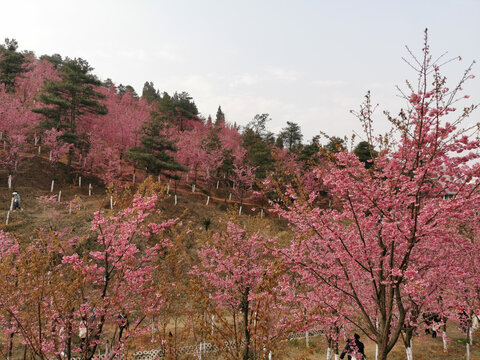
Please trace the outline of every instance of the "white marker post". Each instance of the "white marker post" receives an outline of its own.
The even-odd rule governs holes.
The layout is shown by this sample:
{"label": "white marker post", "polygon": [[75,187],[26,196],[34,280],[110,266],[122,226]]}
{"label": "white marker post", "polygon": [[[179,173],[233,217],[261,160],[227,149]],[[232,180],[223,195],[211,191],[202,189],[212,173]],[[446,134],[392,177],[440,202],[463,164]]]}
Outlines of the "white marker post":
{"label": "white marker post", "polygon": [[229,201],[231,201],[232,195],[230,192],[229,197]]}
{"label": "white marker post", "polygon": [[6,225],[8,225],[9,221],[10,213],[10,209],[7,213],[6,221]]}
{"label": "white marker post", "polygon": [[264,213],[263,209],[261,209],[260,216],[262,219],[264,214]]}
{"label": "white marker post", "polygon": [[11,189],[12,187],[12,175],[9,175],[8,178],[8,188]]}
{"label": "white marker post", "polygon": [[240,206],[239,209],[239,215],[241,215],[242,211],[242,206]]}
{"label": "white marker post", "polygon": [[89,192],[89,196],[91,196],[92,192],[92,186],[90,182],[88,188]]}
{"label": "white marker post", "polygon": [[177,195],[175,193],[174,202],[175,200],[175,205],[177,205],[178,201]]}
{"label": "white marker post", "polygon": [[54,182],[56,181],[52,180],[51,184],[51,188],[50,192],[53,192],[54,186]]}
{"label": "white marker post", "polygon": [[167,189],[166,194],[169,194],[170,188],[170,184],[167,184]]}
{"label": "white marker post", "polygon": [[110,196],[110,209],[113,209],[113,196]]}
{"label": "white marker post", "polygon": [[58,202],[62,201],[61,200],[61,196],[62,192],[60,189],[58,196]]}
{"label": "white marker post", "polygon": [[217,179],[216,188],[217,190],[219,187],[219,182]]}
{"label": "white marker post", "polygon": [[78,181],[78,186],[81,187],[82,182],[82,178],[80,175]]}
{"label": "white marker post", "polygon": [[41,154],[41,146],[38,146],[38,154]]}
{"label": "white marker post", "polygon": [[10,206],[9,211],[12,211],[13,209],[13,205],[14,201],[13,197],[12,197]]}
{"label": "white marker post", "polygon": [[209,205],[210,197],[211,196],[207,196],[206,206],[207,205],[208,206]]}
{"label": "white marker post", "polygon": [[193,184],[192,187],[192,191],[194,194],[195,190],[195,184]]}

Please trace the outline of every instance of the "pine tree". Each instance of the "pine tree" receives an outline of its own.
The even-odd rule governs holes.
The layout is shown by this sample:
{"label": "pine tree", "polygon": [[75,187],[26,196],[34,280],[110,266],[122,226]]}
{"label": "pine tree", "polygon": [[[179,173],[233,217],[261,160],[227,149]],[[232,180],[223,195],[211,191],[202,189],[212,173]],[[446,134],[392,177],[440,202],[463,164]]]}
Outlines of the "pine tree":
{"label": "pine tree", "polygon": [[378,156],[377,150],[376,152],[371,145],[366,141],[360,141],[362,142],[358,143],[353,152],[359,159],[361,161],[365,164],[366,169],[370,168],[373,164],[373,160]]}
{"label": "pine tree", "polygon": [[161,174],[172,177],[171,173],[178,171],[186,171],[186,169],[176,162],[173,155],[177,150],[174,144],[167,137],[163,131],[165,124],[165,118],[160,116],[156,116],[147,124],[143,128],[144,133],[140,139],[141,144],[133,147],[126,153],[126,156],[133,160],[139,167],[146,169],[147,173],[157,176]]}
{"label": "pine tree", "polygon": [[[55,128],[64,132],[62,136],[64,141],[79,147],[82,141],[85,141],[85,134],[78,134],[77,130],[77,126],[80,121],[90,114],[107,114],[107,107],[98,101],[106,96],[96,90],[96,87],[101,86],[101,82],[90,72],[94,69],[89,66],[88,62],[82,59],[67,59],[63,63],[59,71],[60,80],[52,80],[48,81],[44,84],[39,97],[40,101],[47,106],[32,109],[33,112],[41,114],[45,116],[45,120],[41,126],[45,128]],[[69,164],[70,166],[73,154],[73,149],[69,153]]]}
{"label": "pine tree", "polygon": [[297,151],[300,147],[303,136],[300,129],[299,125],[295,123],[287,121],[287,127],[283,128],[278,137],[283,140],[282,144],[292,151]]}
{"label": "pine tree", "polygon": [[223,126],[225,122],[225,114],[222,112],[221,107],[220,105],[217,110],[215,124],[215,126]]}
{"label": "pine tree", "polygon": [[14,39],[11,40],[6,37],[4,45],[0,45],[0,83],[4,83],[7,92],[15,92],[16,81],[17,77],[23,73],[27,72],[28,70],[25,66],[26,60],[25,55],[17,51],[18,47],[18,42]]}
{"label": "pine tree", "polygon": [[159,91],[155,89],[153,82],[148,82],[147,80],[144,85],[142,93],[142,98],[146,99],[149,104],[155,101],[156,101],[160,100],[160,96]]}

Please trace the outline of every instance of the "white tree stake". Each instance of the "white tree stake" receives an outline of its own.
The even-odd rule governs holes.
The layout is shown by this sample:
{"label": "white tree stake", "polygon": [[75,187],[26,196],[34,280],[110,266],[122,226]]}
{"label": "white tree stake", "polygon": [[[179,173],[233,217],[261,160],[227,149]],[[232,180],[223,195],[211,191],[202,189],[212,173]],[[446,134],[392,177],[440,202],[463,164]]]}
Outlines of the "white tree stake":
{"label": "white tree stake", "polygon": [[217,179],[216,188],[217,190],[219,187],[219,182]]}
{"label": "white tree stake", "polygon": [[16,172],[18,167],[18,162],[16,159],[14,167],[15,169]]}
{"label": "white tree stake", "polygon": [[309,333],[307,330],[305,334],[306,342],[306,346],[308,349],[309,345]]}
{"label": "white tree stake", "polygon": [[11,189],[12,187],[12,175],[9,175],[8,178],[8,188]]}
{"label": "white tree stake", "polygon": [[193,184],[192,187],[192,191],[194,194],[195,190],[195,184]]}
{"label": "white tree stake", "polygon": [[6,221],[6,225],[8,225],[9,221],[10,213],[10,209],[7,213]]}
{"label": "white tree stake", "polygon": [[78,186],[81,187],[82,182],[82,178],[80,175],[78,181]]}
{"label": "white tree stake", "polygon": [[208,206],[209,205],[210,197],[211,196],[207,196],[206,206],[207,205]]}
{"label": "white tree stake", "polygon": [[240,206],[239,209],[239,215],[241,215],[242,211],[242,206]]}
{"label": "white tree stake", "polygon": [[50,149],[49,156],[49,161],[52,161],[52,152]]}
{"label": "white tree stake", "polygon": [[178,201],[177,195],[175,193],[175,205],[177,205]]}
{"label": "white tree stake", "polygon": [[89,196],[91,196],[92,191],[92,187],[90,182],[88,188],[89,192]]}
{"label": "white tree stake", "polygon": [[263,218],[264,214],[264,212],[262,208],[260,214],[261,218]]}
{"label": "white tree stake", "polygon": [[113,196],[110,196],[110,209],[113,209]]}
{"label": "white tree stake", "polygon": [[61,196],[62,192],[60,189],[58,196],[58,202],[62,201],[61,200]]}
{"label": "white tree stake", "polygon": [[69,206],[69,214],[73,213],[72,212],[72,204],[70,201]]}
{"label": "white tree stake", "polygon": [[166,193],[169,194],[170,188],[170,184],[167,184],[167,189]]}
{"label": "white tree stake", "polygon": [[53,192],[54,186],[54,180],[52,180],[51,184],[51,188],[50,192]]}
{"label": "white tree stake", "polygon": [[41,154],[41,146],[38,146],[38,154]]}
{"label": "white tree stake", "polygon": [[229,197],[229,201],[231,201],[232,194],[230,192]]}
{"label": "white tree stake", "polygon": [[268,360],[272,360],[272,351],[270,351],[268,355]]}
{"label": "white tree stake", "polygon": [[14,198],[12,197],[10,206],[9,211],[12,211],[13,209]]}

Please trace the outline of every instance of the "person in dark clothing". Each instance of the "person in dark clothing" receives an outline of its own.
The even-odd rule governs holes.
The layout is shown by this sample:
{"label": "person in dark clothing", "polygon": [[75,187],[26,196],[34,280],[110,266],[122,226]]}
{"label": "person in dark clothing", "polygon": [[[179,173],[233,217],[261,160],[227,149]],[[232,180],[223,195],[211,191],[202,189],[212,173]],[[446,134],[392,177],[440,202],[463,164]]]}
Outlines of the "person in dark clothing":
{"label": "person in dark clothing", "polygon": [[347,359],[350,360],[362,360],[366,359],[366,357],[364,351],[364,344],[360,341],[360,337],[359,335],[355,333],[353,339],[348,339],[345,348],[342,352],[339,359],[343,359],[347,354]]}
{"label": "person in dark clothing", "polygon": [[21,206],[20,205],[20,196],[17,191],[13,191],[12,196],[12,207],[13,211],[16,211],[17,209],[22,210]]}
{"label": "person in dark clothing", "polygon": [[439,325],[441,321],[440,315],[436,313],[425,312],[422,316],[424,320],[427,327],[426,326],[425,333],[427,334],[432,333],[432,338],[436,338],[437,336],[437,330],[439,329]]}

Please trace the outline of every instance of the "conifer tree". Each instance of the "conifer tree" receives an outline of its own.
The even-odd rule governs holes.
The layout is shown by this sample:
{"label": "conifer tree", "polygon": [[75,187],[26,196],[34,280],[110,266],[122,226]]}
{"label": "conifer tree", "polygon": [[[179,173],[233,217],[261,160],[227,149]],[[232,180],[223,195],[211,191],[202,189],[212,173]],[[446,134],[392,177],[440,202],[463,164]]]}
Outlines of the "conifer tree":
{"label": "conifer tree", "polygon": [[225,122],[225,114],[222,112],[221,107],[222,106],[219,106],[217,111],[216,116],[215,125],[218,126],[223,125]]}
{"label": "conifer tree", "polygon": [[143,128],[143,134],[140,139],[141,144],[133,147],[125,154],[141,167],[146,169],[147,173],[154,175],[158,175],[162,174],[172,178],[171,172],[182,171],[186,171],[186,169],[176,162],[173,155],[177,150],[175,145],[167,138],[167,134],[164,132],[165,122],[165,118],[160,116],[156,116],[147,124]]}
{"label": "conifer tree", "polygon": [[279,136],[282,140],[283,145],[287,147],[290,151],[297,151],[300,147],[303,136],[301,132],[300,127],[298,124],[288,121],[287,122],[287,126],[280,132]]}
{"label": "conifer tree", "polygon": [[16,81],[17,77],[28,70],[25,66],[26,60],[25,55],[17,51],[18,47],[18,42],[14,39],[11,40],[6,37],[4,45],[0,45],[0,83],[4,84],[6,88],[7,92],[15,92]]}
{"label": "conifer tree", "polygon": [[[80,58],[72,59],[67,58],[63,63],[60,69],[60,80],[51,80],[44,83],[39,99],[45,106],[33,109],[31,111],[45,115],[45,120],[41,126],[45,128],[55,128],[64,132],[62,136],[64,141],[72,144],[78,148],[85,134],[78,134],[77,127],[78,123],[87,116],[91,114],[107,114],[107,107],[98,101],[106,97],[95,88],[102,85],[95,75],[91,74],[93,68],[89,66],[88,62]],[[72,147],[69,153],[69,164],[70,166],[73,154]]]}
{"label": "conifer tree", "polygon": [[160,96],[159,91],[155,89],[153,82],[148,82],[147,80],[144,85],[142,93],[142,98],[146,99],[149,104],[155,101],[156,101],[160,100]]}

